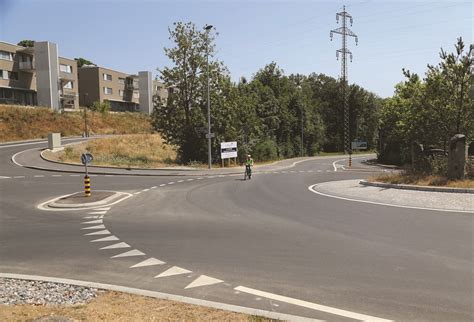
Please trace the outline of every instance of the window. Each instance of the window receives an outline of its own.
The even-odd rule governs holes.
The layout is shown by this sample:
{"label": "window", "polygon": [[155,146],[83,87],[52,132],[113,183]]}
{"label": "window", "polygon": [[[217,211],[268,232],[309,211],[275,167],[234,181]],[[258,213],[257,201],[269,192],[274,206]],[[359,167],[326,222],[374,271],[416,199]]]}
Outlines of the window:
{"label": "window", "polygon": [[0,79],[4,79],[7,80],[8,78],[8,71],[4,70],[0,70]]}
{"label": "window", "polygon": [[6,60],[13,61],[13,53],[4,51],[0,51],[0,59]]}
{"label": "window", "polygon": [[111,95],[113,93],[112,88],[106,87],[102,88],[104,89],[104,94],[109,95]]}
{"label": "window", "polygon": [[125,83],[125,78],[119,77],[118,80],[119,84],[120,84],[124,85]]}
{"label": "window", "polygon": [[160,91],[162,87],[159,85],[156,86],[156,91]]}
{"label": "window", "polygon": [[124,90],[119,90],[119,96],[124,97],[122,96],[126,96],[124,94]]}
{"label": "window", "polygon": [[110,74],[103,73],[103,79],[107,81],[112,81],[112,75]]}
{"label": "window", "polygon": [[8,72],[8,78],[12,80],[18,80],[18,72]]}
{"label": "window", "polygon": [[134,92],[133,94],[134,98],[139,98],[139,92]]}
{"label": "window", "polygon": [[73,82],[71,81],[69,81],[65,83],[63,87],[65,89],[73,89]]}
{"label": "window", "polygon": [[68,65],[60,64],[60,71],[63,72],[68,73],[72,73],[72,66]]}

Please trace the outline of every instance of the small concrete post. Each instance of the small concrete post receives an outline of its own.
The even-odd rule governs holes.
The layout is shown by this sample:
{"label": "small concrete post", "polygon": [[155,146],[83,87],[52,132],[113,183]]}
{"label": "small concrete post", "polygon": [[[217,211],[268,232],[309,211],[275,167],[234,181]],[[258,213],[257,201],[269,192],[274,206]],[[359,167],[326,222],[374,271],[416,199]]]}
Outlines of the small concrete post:
{"label": "small concrete post", "polygon": [[54,151],[60,148],[61,148],[61,134],[59,133],[49,133],[48,136],[48,146],[49,150]]}
{"label": "small concrete post", "polygon": [[453,180],[465,178],[465,169],[467,154],[466,143],[466,139],[465,135],[461,134],[457,134],[450,139],[449,147],[448,162],[448,178]]}

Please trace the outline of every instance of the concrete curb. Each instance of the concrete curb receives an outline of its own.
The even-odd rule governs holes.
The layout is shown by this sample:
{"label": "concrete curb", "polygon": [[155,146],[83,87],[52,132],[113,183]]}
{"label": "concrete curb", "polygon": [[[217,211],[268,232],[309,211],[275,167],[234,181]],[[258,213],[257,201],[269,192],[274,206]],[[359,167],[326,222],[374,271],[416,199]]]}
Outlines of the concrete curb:
{"label": "concrete curb", "polygon": [[[118,199],[125,194],[121,192],[115,192],[113,195],[106,198],[102,200],[94,202],[86,203],[66,204],[62,204],[56,203],[56,200],[46,205],[48,206],[48,207],[57,209],[64,208],[86,208],[102,206],[106,205],[113,202],[116,199]],[[67,196],[74,195],[72,194],[71,194]],[[103,190],[98,190],[101,191],[105,191]]]}
{"label": "concrete curb", "polygon": [[419,186],[403,184],[392,184],[376,182],[369,182],[365,180],[362,180],[358,183],[365,186],[372,186],[374,187],[389,188],[407,190],[425,191],[430,192],[442,192],[457,193],[461,193],[474,194],[474,189],[466,188],[455,188],[441,187],[423,186]]}
{"label": "concrete curb", "polygon": [[177,295],[159,292],[140,289],[122,286],[109,284],[98,283],[87,281],[49,277],[33,275],[6,273],[0,273],[0,278],[5,278],[47,282],[72,285],[126,293],[166,300],[174,301],[189,304],[202,306],[251,315],[286,321],[320,321],[314,319],[293,315],[240,306],[205,300],[198,299]]}

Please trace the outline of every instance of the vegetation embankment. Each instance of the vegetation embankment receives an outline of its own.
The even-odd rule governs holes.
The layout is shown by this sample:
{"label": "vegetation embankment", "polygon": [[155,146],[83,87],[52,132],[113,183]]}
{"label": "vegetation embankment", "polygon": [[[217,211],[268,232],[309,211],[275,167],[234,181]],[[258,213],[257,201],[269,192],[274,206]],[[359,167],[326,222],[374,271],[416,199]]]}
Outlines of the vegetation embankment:
{"label": "vegetation embankment", "polygon": [[404,184],[424,186],[439,186],[455,188],[474,188],[474,179],[453,180],[449,180],[446,176],[436,175],[409,173],[393,173],[391,174],[386,174],[369,178],[369,181],[374,182],[378,182],[394,184]]}
{"label": "vegetation embankment", "polygon": [[82,153],[89,152],[94,156],[93,165],[111,166],[137,168],[155,168],[167,166],[176,165],[176,148],[165,143],[159,134],[137,134],[133,135],[123,135],[123,136],[94,139],[87,142],[67,146],[63,151],[53,153],[49,152],[46,156],[51,159],[63,162],[80,164],[80,157]]}
{"label": "vegetation embankment", "polygon": [[[31,139],[45,138],[48,134],[53,132],[60,133],[64,136],[81,136],[84,132],[84,114],[81,112],[70,112],[56,113],[47,108],[34,107],[36,108],[21,107],[9,105],[0,105],[0,142]],[[104,113],[88,111],[87,116],[89,134],[120,134],[151,133],[153,130],[151,126],[149,117],[139,113]]]}
{"label": "vegetation embankment", "polygon": [[39,319],[37,321],[65,321],[71,319],[81,321],[177,321],[271,321],[271,320],[255,316],[199,306],[177,302],[115,292],[105,292],[90,302],[85,304],[65,305],[0,305],[0,320],[7,321],[27,321]]}

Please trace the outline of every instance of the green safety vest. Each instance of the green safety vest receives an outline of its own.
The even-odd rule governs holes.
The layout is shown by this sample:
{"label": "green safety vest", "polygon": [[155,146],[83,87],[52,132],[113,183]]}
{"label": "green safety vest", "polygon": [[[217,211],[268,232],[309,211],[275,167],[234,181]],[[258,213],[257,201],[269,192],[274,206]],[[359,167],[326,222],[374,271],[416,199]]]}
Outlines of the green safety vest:
{"label": "green safety vest", "polygon": [[247,159],[246,161],[246,165],[254,166],[253,165],[253,159]]}

